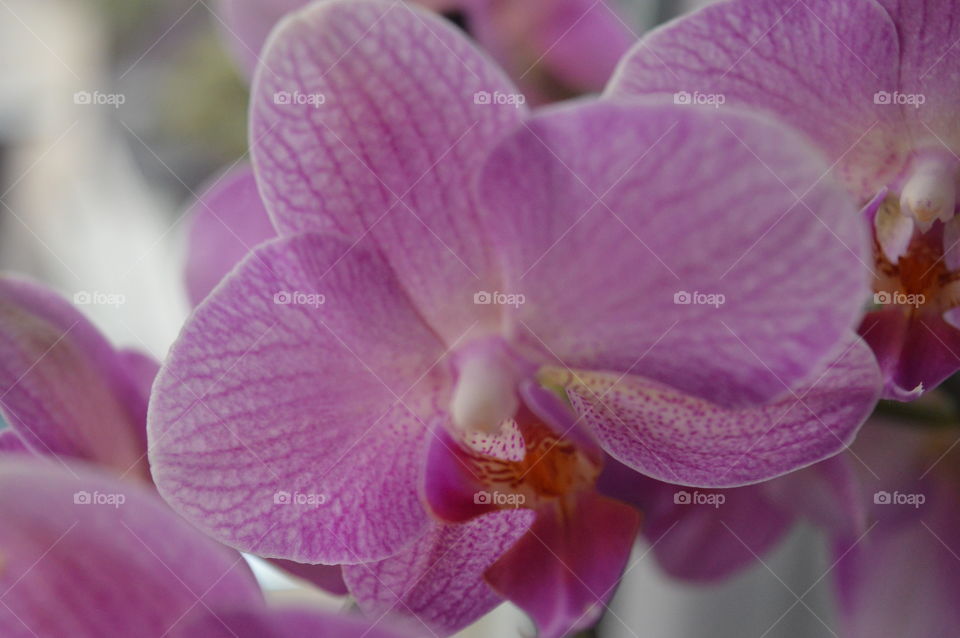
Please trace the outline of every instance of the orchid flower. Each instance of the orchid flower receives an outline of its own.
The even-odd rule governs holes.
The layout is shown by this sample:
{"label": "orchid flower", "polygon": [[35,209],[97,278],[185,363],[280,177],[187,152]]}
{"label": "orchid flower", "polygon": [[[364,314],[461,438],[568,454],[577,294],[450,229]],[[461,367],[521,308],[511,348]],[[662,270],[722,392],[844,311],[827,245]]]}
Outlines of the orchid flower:
{"label": "orchid flower", "polygon": [[818,0],[799,2],[734,0],[713,5],[650,34],[626,56],[607,92],[618,97],[673,93],[678,101],[762,110],[801,130],[828,158],[832,170],[862,204],[873,229],[875,254],[866,266],[873,272],[876,310],[866,317],[859,331],[874,350],[886,377],[886,397],[908,401],[933,388],[960,367],[960,274],[960,220],[956,217],[960,176],[960,130],[957,126],[960,85],[955,79],[960,70],[953,46],[960,36],[960,23],[951,18],[960,8],[957,0]]}
{"label": "orchid flower", "polygon": [[106,636],[172,636],[176,638],[209,638],[214,636],[295,638],[309,634],[333,638],[400,638],[403,634],[350,617],[334,615],[307,608],[267,608],[255,578],[239,554],[203,536],[174,513],[145,484],[120,480],[102,469],[72,460],[59,465],[25,457],[0,457],[0,506],[5,518],[0,530],[0,633],[9,638],[35,638],[39,636],[69,636],[79,638],[102,638]]}
{"label": "orchid flower", "polygon": [[[530,100],[540,103],[582,93],[601,91],[616,64],[637,38],[629,24],[607,0],[525,0],[518,2],[499,0],[410,0],[454,19],[516,79]],[[282,17],[307,5],[310,0],[219,0],[217,16],[228,44],[243,70],[251,77],[260,59],[260,54],[269,33]]]}
{"label": "orchid flower", "polygon": [[[0,431],[0,453],[15,452],[81,460],[104,466],[125,479],[152,482],[147,461],[146,420],[148,394],[159,366],[152,358],[133,349],[115,349],[77,308],[51,290],[30,281],[7,276],[0,277],[0,386],[3,390],[0,411],[11,427]],[[273,561],[276,565],[332,593],[347,593],[338,569],[324,566],[303,565],[290,561]],[[194,281],[211,281],[222,265],[211,260],[193,267]]]}
{"label": "orchid flower", "polygon": [[[639,520],[635,510],[596,491],[605,452],[646,475],[725,487],[767,479],[835,454],[849,441],[874,404],[880,383],[867,348],[851,337],[867,278],[856,264],[867,243],[846,193],[829,179],[819,182],[802,200],[816,215],[799,208],[791,190],[813,181],[827,166],[796,135],[750,115],[724,117],[662,103],[635,105],[585,101],[530,117],[508,78],[460,32],[441,19],[404,4],[333,0],[288,16],[271,36],[252,88],[251,150],[257,186],[279,237],[255,248],[201,303],[185,326],[154,386],[148,422],[151,467],[160,492],[174,508],[210,535],[237,548],[304,562],[344,565],[344,579],[364,611],[403,610],[443,632],[456,631],[506,597],[530,612],[544,636],[558,636],[595,622],[626,563]],[[809,260],[813,246],[830,259]]]}

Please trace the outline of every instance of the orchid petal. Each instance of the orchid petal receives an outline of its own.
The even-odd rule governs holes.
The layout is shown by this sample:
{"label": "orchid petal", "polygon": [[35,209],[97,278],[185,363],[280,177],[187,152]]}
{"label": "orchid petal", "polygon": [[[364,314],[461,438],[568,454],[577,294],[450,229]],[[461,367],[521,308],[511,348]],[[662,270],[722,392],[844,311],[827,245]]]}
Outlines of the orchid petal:
{"label": "orchid petal", "polygon": [[200,610],[181,625],[184,629],[175,634],[175,638],[351,638],[411,638],[417,634],[411,631],[404,631],[395,626],[395,619],[391,619],[391,626],[387,627],[385,618],[372,623],[359,617],[304,607],[279,607],[253,610],[243,610],[232,608],[228,610]]}
{"label": "orchid petal", "polygon": [[0,411],[27,446],[38,453],[85,459],[146,479],[144,427],[145,399],[141,388],[127,376],[127,355],[119,354],[74,306],[49,290],[28,281],[5,277],[0,280],[0,386],[3,390]]}
{"label": "orchid petal", "polygon": [[568,366],[642,374],[723,405],[744,405],[776,398],[835,356],[859,317],[869,289],[861,256],[866,254],[868,237],[846,193],[826,179],[798,201],[799,185],[822,174],[825,167],[813,152],[783,127],[740,115],[717,116],[711,112],[659,104],[619,104],[599,102],[546,112],[506,140],[489,159],[479,182],[495,242],[504,254],[505,291],[517,295],[517,304],[503,306],[517,341]]}
{"label": "orchid petal", "polygon": [[863,338],[872,348],[882,371],[884,379],[884,398],[902,401],[909,401],[934,388],[960,368],[960,331],[936,315],[904,312],[901,308],[894,307],[869,313],[864,319],[859,331]]}
{"label": "orchid petal", "polygon": [[305,234],[261,244],[193,313],[157,378],[148,417],[152,472],[160,492],[174,508],[216,539],[259,555],[311,563],[355,563],[390,556],[426,530],[427,520],[416,494],[427,422],[436,410],[430,399],[446,390],[433,367],[443,351],[380,256],[336,238]]}
{"label": "orchid petal", "polygon": [[391,612],[414,616],[436,631],[451,634],[469,624],[503,601],[483,579],[483,574],[495,560],[525,533],[534,516],[530,510],[513,510],[486,515],[464,524],[436,524],[420,539],[394,556],[375,563],[345,566],[344,575],[351,592],[364,612],[372,618]]}
{"label": "orchid petal", "polygon": [[707,7],[648,35],[628,53],[608,87],[608,96],[633,97],[655,94],[672,94],[681,105],[707,99],[723,100],[721,108],[740,107],[763,110],[795,127],[815,141],[846,185],[864,199],[892,181],[909,152],[909,139],[903,133],[904,120],[900,106],[890,99],[900,86],[898,34],[891,16],[872,0],[807,0],[795,3],[772,0],[736,0]]}
{"label": "orchid petal", "polygon": [[160,635],[177,627],[188,613],[199,605],[252,607],[263,605],[259,587],[241,555],[207,539],[172,512],[151,490],[131,482],[119,481],[90,466],[72,465],[70,472],[57,465],[29,460],[14,461],[7,457],[0,464],[0,511],[4,512],[4,523],[0,528],[0,590],[4,591],[0,614],[0,633],[6,637],[67,636],[81,638]]}
{"label": "orchid petal", "polygon": [[558,638],[592,625],[599,619],[625,568],[639,527],[640,517],[634,509],[591,490],[576,495],[571,511],[562,511],[559,502],[540,512],[527,533],[496,561],[485,576],[494,589],[519,606],[532,617],[538,628],[538,635],[544,638]]}
{"label": "orchid petal", "polygon": [[789,511],[765,498],[764,484],[721,490],[702,489],[692,491],[688,488],[661,482],[642,475],[630,468],[613,460],[608,460],[599,485],[601,492],[635,506],[643,515],[642,535],[648,541],[660,567],[672,577],[694,582],[714,582],[731,576],[762,558],[782,540],[795,520]]}
{"label": "orchid petal", "polygon": [[727,409],[640,376],[558,370],[550,377],[553,383],[567,388],[567,394],[584,423],[593,429],[608,453],[639,472],[670,483],[715,487],[732,487],[769,479],[829,457],[845,448],[874,407],[880,390],[879,372],[868,347],[859,340],[853,340],[845,353],[798,391],[779,401],[753,408]]}
{"label": "orchid petal", "polygon": [[243,164],[218,177],[212,184],[204,187],[197,201],[186,214],[191,218],[186,275],[187,290],[191,304],[195,306],[258,244],[277,236],[260,197],[251,166]]}
{"label": "orchid petal", "polygon": [[314,4],[287,17],[273,33],[252,90],[251,122],[252,158],[267,209],[281,234],[332,229],[358,241],[372,242],[381,250],[427,321],[450,342],[478,323],[496,325],[497,307],[474,304],[474,293],[497,289],[497,273],[488,239],[470,186],[490,147],[523,118],[526,109],[515,101],[518,93],[501,71],[458,30],[438,16],[404,3],[335,0]]}

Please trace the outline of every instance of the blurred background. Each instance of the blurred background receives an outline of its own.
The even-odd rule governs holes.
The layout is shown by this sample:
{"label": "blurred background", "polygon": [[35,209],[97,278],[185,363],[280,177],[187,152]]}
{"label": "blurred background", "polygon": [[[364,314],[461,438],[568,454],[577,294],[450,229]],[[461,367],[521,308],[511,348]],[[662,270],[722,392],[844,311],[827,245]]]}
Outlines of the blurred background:
{"label": "blurred background", "polygon": [[[116,344],[136,346],[162,359],[189,311],[183,281],[188,210],[205,181],[246,157],[247,86],[227,52],[211,0],[0,0],[0,268],[29,275],[58,289],[77,303]],[[777,552],[738,577],[720,585],[692,585],[668,580],[648,556],[649,546],[638,546],[621,588],[595,635],[618,637],[788,638],[831,635],[834,616],[829,604],[826,552],[818,535],[802,526]],[[704,2],[621,0],[619,10],[637,35]],[[532,626],[515,610],[505,605],[463,636],[532,636]],[[260,564],[256,571],[274,597],[311,596],[334,609],[345,602],[311,592]]]}

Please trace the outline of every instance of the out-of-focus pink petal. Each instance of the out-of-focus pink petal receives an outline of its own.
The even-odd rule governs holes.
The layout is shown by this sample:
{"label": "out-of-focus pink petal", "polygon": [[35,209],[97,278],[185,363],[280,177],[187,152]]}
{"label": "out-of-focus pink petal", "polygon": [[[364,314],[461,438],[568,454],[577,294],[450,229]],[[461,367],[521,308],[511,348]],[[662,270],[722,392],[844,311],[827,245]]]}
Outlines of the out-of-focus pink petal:
{"label": "out-of-focus pink petal", "polygon": [[246,77],[252,77],[257,66],[262,61],[262,49],[269,33],[283,16],[306,5],[309,0],[217,0],[215,18],[225,42]]}
{"label": "out-of-focus pink petal", "polygon": [[538,117],[499,146],[485,166],[480,187],[495,243],[504,255],[504,291],[524,295],[525,303],[503,306],[518,340],[569,366],[646,375],[725,406],[751,404],[779,396],[837,355],[860,315],[869,287],[861,257],[867,253],[867,237],[856,210],[840,186],[824,179],[799,202],[800,186],[822,174],[826,166],[797,136],[766,120],[664,104],[597,103],[552,110]]}
{"label": "out-of-focus pink petal", "polygon": [[889,99],[900,86],[898,33],[888,13],[874,0],[852,0],[840,3],[829,0],[807,0],[795,3],[782,0],[740,0],[715,4],[653,32],[631,50],[611,81],[608,94],[624,98],[665,93],[688,105],[722,95],[721,110],[738,106],[765,110],[813,138],[845,184],[862,198],[869,197],[895,177],[910,150],[901,106]]}
{"label": "out-of-focus pink petal", "polygon": [[569,398],[586,425],[592,427],[607,452],[630,467],[655,478],[672,483],[718,487],[731,487],[769,479],[827,458],[844,449],[873,409],[880,391],[880,375],[869,348],[859,340],[851,340],[846,353],[789,397],[755,408],[727,409],[639,376],[581,372],[557,372],[551,380],[566,387]]}
{"label": "out-of-focus pink petal", "polygon": [[478,323],[495,327],[498,315],[496,306],[474,304],[474,293],[499,289],[491,243],[473,197],[473,179],[492,144],[522,120],[525,107],[503,101],[518,93],[504,74],[457,29],[434,14],[401,2],[388,3],[365,0],[334,0],[314,4],[286,18],[273,34],[252,89],[251,122],[252,158],[267,208],[280,234],[331,229],[358,240],[375,243],[396,271],[399,280],[433,328],[452,342]]}
{"label": "out-of-focus pink petal", "polygon": [[200,605],[256,608],[263,604],[260,591],[241,555],[209,540],[176,515],[150,490],[128,481],[119,481],[81,464],[71,464],[70,472],[58,465],[8,457],[0,463],[0,509],[5,515],[0,531],[0,587],[4,593],[0,613],[0,633],[6,637],[69,636],[79,638],[101,638],[105,636],[158,636],[177,628],[189,612]]}
{"label": "out-of-focus pink petal", "polygon": [[6,454],[7,453],[32,454],[32,451],[27,447],[19,436],[11,429],[0,430],[0,453]]}
{"label": "out-of-focus pink petal", "polygon": [[428,400],[447,391],[433,365],[444,351],[380,256],[337,238],[303,235],[264,243],[213,292],[188,321],[157,378],[148,416],[151,469],[159,490],[175,509],[215,538],[258,555],[312,563],[339,564],[377,560],[393,554],[426,530],[427,519],[417,495],[426,422],[436,409]]}
{"label": "out-of-focus pink petal", "polygon": [[533,513],[527,509],[491,513],[464,524],[436,523],[427,534],[394,556],[378,562],[345,566],[344,576],[361,609],[374,619],[388,612],[404,615],[413,615],[436,632],[453,633],[479,618],[502,601],[483,579],[483,574],[526,530],[532,521]]}
{"label": "out-of-focus pink petal", "polygon": [[670,575],[679,579],[702,582],[713,582],[729,577],[763,557],[785,536],[795,518],[789,511],[766,498],[763,484],[722,490],[698,489],[668,484],[646,477],[615,461],[609,460],[599,483],[602,492],[639,508],[643,518],[641,533],[650,545],[659,565]]}
{"label": "out-of-focus pink petal", "polygon": [[396,638],[409,638],[424,634],[399,628],[395,618],[378,618],[372,622],[356,616],[303,607],[280,607],[276,608],[212,610],[201,609],[182,624],[182,631],[173,634],[175,638]]}
{"label": "out-of-focus pink petal", "polygon": [[830,534],[856,537],[866,529],[866,511],[861,497],[859,481],[852,465],[858,462],[848,454],[842,453],[831,458],[757,486],[763,496],[782,509],[805,518]]}
{"label": "out-of-focus pink petal", "polygon": [[487,571],[486,578],[495,590],[519,606],[532,617],[537,626],[539,635],[545,638],[558,638],[592,625],[599,619],[625,568],[640,524],[640,517],[634,509],[591,490],[578,494],[568,510],[558,502],[541,511],[527,533],[516,543]]}
{"label": "out-of-focus pink petal", "polygon": [[220,176],[202,189],[199,199],[186,214],[191,218],[186,271],[186,284],[190,303],[195,306],[258,244],[277,236],[258,192],[252,168],[245,163]]}
{"label": "out-of-focus pink petal", "polygon": [[0,409],[9,423],[28,447],[41,454],[51,454],[88,460],[102,464],[122,473],[147,478],[143,417],[146,409],[142,386],[128,377],[127,356],[118,353],[86,318],[69,302],[38,284],[4,276],[0,281],[0,386],[3,390]]}

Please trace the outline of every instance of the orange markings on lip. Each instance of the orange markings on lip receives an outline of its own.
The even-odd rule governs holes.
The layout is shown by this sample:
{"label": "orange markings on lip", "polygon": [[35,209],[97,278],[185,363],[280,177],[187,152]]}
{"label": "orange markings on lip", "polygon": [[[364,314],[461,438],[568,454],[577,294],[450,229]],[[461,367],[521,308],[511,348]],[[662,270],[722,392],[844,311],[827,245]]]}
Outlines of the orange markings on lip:
{"label": "orange markings on lip", "polygon": [[524,441],[525,451],[523,459],[517,461],[501,459],[471,451],[466,451],[477,474],[489,487],[504,489],[525,496],[525,504],[529,507],[535,507],[538,501],[557,499],[583,488],[592,487],[600,471],[599,467],[589,461],[573,442],[561,437],[527,412],[526,418],[518,418],[518,426]]}
{"label": "orange markings on lip", "polygon": [[885,257],[878,243],[874,242],[874,252],[878,275],[874,283],[874,292],[896,292],[908,296],[912,299],[923,299],[917,306],[903,306],[911,312],[926,308],[942,311],[957,305],[944,289],[949,285],[960,280],[960,273],[949,271],[943,257],[942,241],[940,233],[932,233],[917,234],[912,240],[905,254],[894,264]]}

